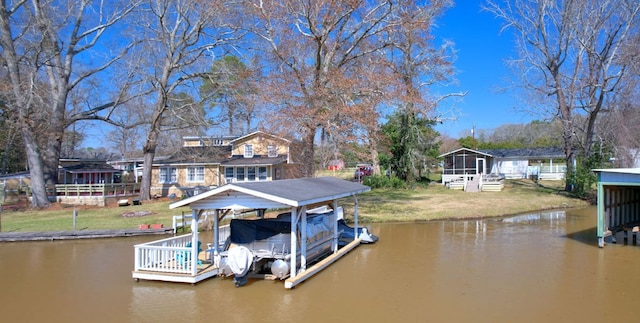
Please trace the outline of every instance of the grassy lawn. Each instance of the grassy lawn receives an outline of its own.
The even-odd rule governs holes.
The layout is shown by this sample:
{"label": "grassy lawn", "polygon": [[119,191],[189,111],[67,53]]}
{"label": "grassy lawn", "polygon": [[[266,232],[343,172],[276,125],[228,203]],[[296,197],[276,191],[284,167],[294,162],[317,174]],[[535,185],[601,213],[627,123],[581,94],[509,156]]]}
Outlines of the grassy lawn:
{"label": "grassy lawn", "polygon": [[[361,222],[398,222],[493,217],[560,208],[582,207],[590,204],[586,201],[572,198],[562,193],[563,181],[541,181],[537,183],[527,180],[507,180],[503,192],[491,192],[469,193],[457,190],[450,190],[439,184],[432,184],[425,188],[418,188],[414,190],[396,190],[376,189],[358,196],[359,208],[359,217]],[[77,207],[76,230],[91,229],[112,229],[135,228],[140,224],[162,223],[166,227],[172,227],[172,215],[191,214],[187,207],[172,210],[168,207],[171,201],[163,199],[138,205],[122,207]],[[23,231],[60,231],[73,229],[73,207],[64,208],[57,206],[47,210],[19,211],[6,211],[1,214],[1,232]],[[345,208],[346,217],[352,215],[354,201],[352,197],[339,201]],[[145,212],[143,216],[130,216],[132,212]]]}
{"label": "grassy lawn", "polygon": [[166,227],[172,227],[172,215],[181,215],[182,211],[190,215],[190,210],[186,208],[178,210],[169,210],[170,201],[161,199],[140,205],[132,205],[124,207],[98,207],[80,206],[76,208],[72,207],[63,207],[56,205],[49,209],[45,210],[7,211],[2,213],[1,223],[3,232],[21,231],[25,232],[36,231],[73,231],[73,218],[74,210],[77,211],[76,230],[88,229],[92,230],[137,228],[139,224],[149,224],[162,223]]}
{"label": "grassy lawn", "polygon": [[537,183],[527,180],[506,180],[503,192],[489,192],[469,193],[459,190],[450,190],[439,184],[432,184],[427,187],[409,191],[387,190],[376,190],[359,196],[359,215],[362,221],[375,222],[392,222],[423,221],[443,219],[460,219],[494,217],[561,208],[568,208],[589,206],[589,202],[567,196],[562,190],[564,184],[560,181],[541,181]]}

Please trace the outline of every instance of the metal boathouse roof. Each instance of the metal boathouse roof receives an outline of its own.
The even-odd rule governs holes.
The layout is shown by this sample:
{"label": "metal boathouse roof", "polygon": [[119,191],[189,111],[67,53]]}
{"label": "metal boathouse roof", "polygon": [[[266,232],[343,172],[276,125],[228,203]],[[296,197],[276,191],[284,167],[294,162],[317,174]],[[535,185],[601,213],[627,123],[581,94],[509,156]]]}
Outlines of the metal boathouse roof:
{"label": "metal boathouse roof", "polygon": [[332,177],[320,177],[257,182],[231,183],[186,199],[172,203],[168,206],[172,209],[184,206],[189,206],[193,209],[225,209],[296,207],[305,206],[354,195],[365,192],[370,191],[370,187],[361,184]]}

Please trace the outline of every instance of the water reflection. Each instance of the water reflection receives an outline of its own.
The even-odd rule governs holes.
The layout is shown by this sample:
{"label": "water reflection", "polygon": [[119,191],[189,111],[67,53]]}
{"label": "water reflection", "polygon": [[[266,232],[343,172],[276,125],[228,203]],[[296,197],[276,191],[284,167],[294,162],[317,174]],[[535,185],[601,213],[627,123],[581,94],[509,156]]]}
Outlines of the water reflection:
{"label": "water reflection", "polygon": [[[0,245],[0,299],[4,322],[38,322],[43,321],[80,322],[154,322],[177,321],[274,322],[382,322],[397,321],[420,322],[507,322],[574,321],[592,322],[610,319],[636,321],[636,313],[624,310],[635,308],[636,285],[639,287],[640,247],[620,244],[597,248],[595,207],[564,212],[550,212],[497,219],[371,225],[371,230],[382,238],[377,244],[360,246],[328,268],[293,290],[285,290],[281,281],[251,281],[245,288],[235,288],[230,279],[216,278],[194,285],[145,281],[135,282],[130,278],[133,267],[133,245],[155,239],[155,237],[59,242],[10,243]],[[211,238],[204,234],[203,241]]]}

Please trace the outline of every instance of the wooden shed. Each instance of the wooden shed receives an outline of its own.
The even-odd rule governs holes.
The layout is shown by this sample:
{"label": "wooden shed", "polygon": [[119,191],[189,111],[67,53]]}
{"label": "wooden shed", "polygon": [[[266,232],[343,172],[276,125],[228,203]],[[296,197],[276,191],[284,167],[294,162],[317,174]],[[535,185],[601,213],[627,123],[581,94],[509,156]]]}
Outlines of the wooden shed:
{"label": "wooden shed", "polygon": [[628,233],[632,234],[635,242],[636,233],[640,230],[640,168],[619,168],[617,169],[595,169],[597,176],[597,229],[598,243],[600,247],[604,247],[605,243],[605,238],[611,238],[612,242],[616,244],[616,235],[622,232],[626,241]]}

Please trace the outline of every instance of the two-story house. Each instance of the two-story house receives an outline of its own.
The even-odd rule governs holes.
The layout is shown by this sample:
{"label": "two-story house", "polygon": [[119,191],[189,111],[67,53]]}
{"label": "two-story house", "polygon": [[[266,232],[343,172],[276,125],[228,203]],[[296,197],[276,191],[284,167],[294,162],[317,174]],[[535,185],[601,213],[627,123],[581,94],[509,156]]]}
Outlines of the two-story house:
{"label": "two-story house", "polygon": [[177,197],[190,196],[230,182],[257,181],[267,181],[290,178],[296,173],[289,170],[293,166],[290,159],[290,141],[282,138],[258,131],[241,137],[185,137],[183,146],[180,151],[161,161],[154,161],[152,169],[152,183],[151,194],[158,196],[173,196]]}

